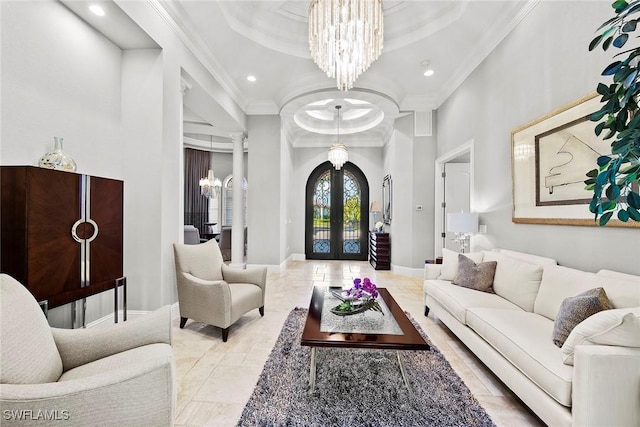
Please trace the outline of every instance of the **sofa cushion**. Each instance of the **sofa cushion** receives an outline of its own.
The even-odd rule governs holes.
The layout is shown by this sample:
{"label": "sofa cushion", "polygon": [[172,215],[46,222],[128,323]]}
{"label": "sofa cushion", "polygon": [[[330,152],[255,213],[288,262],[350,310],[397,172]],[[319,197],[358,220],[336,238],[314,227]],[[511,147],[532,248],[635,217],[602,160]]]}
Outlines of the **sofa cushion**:
{"label": "sofa cushion", "polygon": [[633,282],[640,283],[640,276],[623,273],[610,270],[602,270],[598,271],[597,275],[599,276],[606,277]]}
{"label": "sofa cushion", "polygon": [[62,361],[54,340],[50,327],[41,308],[31,293],[20,283],[9,275],[0,274],[0,325],[0,384],[36,384],[56,382],[62,373],[63,369]]}
{"label": "sofa cushion", "polygon": [[468,309],[467,316],[468,325],[533,382],[559,403],[565,406],[571,406],[571,400],[573,373],[573,368],[562,363],[562,351],[549,340],[553,327],[553,322],[545,317],[521,310],[508,310],[473,307]]}
{"label": "sofa cushion", "polygon": [[490,251],[484,253],[483,261],[496,261],[497,265],[493,288],[495,293],[512,302],[527,311],[532,312],[534,307],[534,303],[542,280],[543,267],[537,264],[518,260],[501,252]]}
{"label": "sofa cushion", "polygon": [[[444,248],[442,249],[443,259],[440,275],[438,278],[440,280],[453,280],[457,272],[458,268],[458,261],[459,263],[458,253]],[[482,262],[483,254],[482,252],[478,252],[474,253],[468,253],[462,254],[476,263]]]}
{"label": "sofa cushion", "polygon": [[495,261],[476,263],[462,254],[459,254],[458,270],[452,282],[455,285],[466,287],[480,291],[494,293],[493,288],[493,282],[497,264]]}
{"label": "sofa cushion", "polygon": [[446,310],[460,322],[466,325],[466,312],[469,307],[484,307],[522,311],[518,306],[495,294],[485,292],[481,292],[468,288],[453,285],[450,281],[430,280],[424,282],[424,293],[435,300]]}
{"label": "sofa cushion", "polygon": [[594,314],[604,310],[610,310],[612,306],[603,288],[595,288],[572,297],[568,297],[562,302],[558,313],[554,322],[553,335],[553,341],[556,346],[561,347],[573,329],[581,322]]}
{"label": "sofa cushion", "polygon": [[575,347],[579,345],[606,345],[628,347],[640,347],[640,307],[635,308],[613,309],[599,312],[589,317],[577,325],[569,335],[561,349],[563,355],[563,362],[568,365],[573,365]]}
{"label": "sofa cushion", "polygon": [[539,265],[545,267],[550,266],[554,266],[559,263],[554,259],[549,258],[511,250],[503,249],[495,249],[491,252],[499,253],[521,261],[527,262],[533,264]]}
{"label": "sofa cushion", "polygon": [[599,287],[597,276],[593,273],[586,272],[566,267],[558,266],[549,266],[544,268],[542,279],[534,305],[534,313],[540,314],[552,320],[555,320],[561,304],[563,300],[569,297],[574,296],[593,288]]}
{"label": "sofa cushion", "polygon": [[640,277],[620,273],[603,275],[599,272],[596,276],[597,277],[598,285],[604,288],[612,304],[616,308],[630,308],[640,306]]}

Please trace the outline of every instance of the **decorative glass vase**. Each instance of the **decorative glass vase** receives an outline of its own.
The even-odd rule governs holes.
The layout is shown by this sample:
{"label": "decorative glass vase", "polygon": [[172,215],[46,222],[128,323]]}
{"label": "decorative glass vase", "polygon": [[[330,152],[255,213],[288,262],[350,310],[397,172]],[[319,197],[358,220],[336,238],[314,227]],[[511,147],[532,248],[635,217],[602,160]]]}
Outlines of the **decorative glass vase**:
{"label": "decorative glass vase", "polygon": [[54,149],[40,158],[38,165],[44,168],[64,170],[74,172],[77,170],[76,162],[63,151],[63,138],[59,137],[54,137]]}

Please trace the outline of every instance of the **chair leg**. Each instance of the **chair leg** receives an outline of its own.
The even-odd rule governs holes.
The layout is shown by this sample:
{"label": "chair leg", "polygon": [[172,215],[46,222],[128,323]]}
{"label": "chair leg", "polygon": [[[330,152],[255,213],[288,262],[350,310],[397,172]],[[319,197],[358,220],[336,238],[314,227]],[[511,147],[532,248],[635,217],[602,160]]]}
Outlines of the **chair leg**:
{"label": "chair leg", "polygon": [[261,316],[264,316],[264,306],[260,306],[262,307],[259,307],[259,312]]}
{"label": "chair leg", "polygon": [[424,316],[427,317],[428,317],[428,314],[430,310],[428,306],[425,305]]}
{"label": "chair leg", "polygon": [[188,319],[189,318],[183,317],[181,317],[180,320],[180,327],[181,329],[184,328],[185,325]]}
{"label": "chair leg", "polygon": [[222,331],[222,336],[223,342],[227,342],[229,330],[229,328],[223,328]]}

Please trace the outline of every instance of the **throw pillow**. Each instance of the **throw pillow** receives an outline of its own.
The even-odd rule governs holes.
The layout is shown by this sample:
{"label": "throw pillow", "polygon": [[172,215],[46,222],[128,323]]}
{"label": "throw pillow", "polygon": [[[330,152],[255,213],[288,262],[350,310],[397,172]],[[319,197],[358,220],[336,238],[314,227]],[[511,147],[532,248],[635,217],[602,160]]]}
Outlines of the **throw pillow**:
{"label": "throw pillow", "polygon": [[485,262],[476,264],[474,261],[459,253],[458,266],[458,270],[452,282],[453,284],[485,292],[493,293],[493,281],[497,265],[496,261]]}
{"label": "throw pillow", "polygon": [[640,307],[631,309],[627,308],[606,310],[602,311],[591,316],[580,323],[572,330],[561,349],[563,355],[563,362],[568,365],[573,365],[575,347],[579,345],[606,345],[628,347],[640,347]]}
{"label": "throw pillow", "polygon": [[534,307],[534,303],[538,293],[543,273],[543,267],[539,265],[519,260],[510,256],[495,252],[485,252],[483,261],[497,261],[497,266],[493,286],[493,291],[498,295],[517,305],[527,311],[532,312]]}
{"label": "throw pillow", "polygon": [[[443,261],[440,273],[439,280],[446,280],[450,281],[453,280],[458,270],[458,261],[459,253],[443,248],[442,251]],[[469,253],[463,254],[467,257],[477,263],[481,262],[483,259],[483,252],[476,252],[474,253]]]}
{"label": "throw pillow", "polygon": [[584,292],[575,296],[566,298],[562,302],[558,313],[554,322],[553,335],[553,341],[556,346],[562,347],[572,330],[580,323],[592,315],[601,311],[613,308],[603,287],[598,287]]}

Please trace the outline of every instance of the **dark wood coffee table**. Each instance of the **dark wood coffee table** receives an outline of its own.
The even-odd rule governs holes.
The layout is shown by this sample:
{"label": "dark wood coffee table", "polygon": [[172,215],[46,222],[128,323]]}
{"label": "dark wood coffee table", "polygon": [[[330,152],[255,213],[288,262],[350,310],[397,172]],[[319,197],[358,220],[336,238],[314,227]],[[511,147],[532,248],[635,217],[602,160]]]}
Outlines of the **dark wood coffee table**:
{"label": "dark wood coffee table", "polygon": [[375,349],[398,350],[397,357],[401,374],[407,389],[411,392],[402,360],[400,351],[409,350],[430,350],[429,346],[397,303],[385,288],[378,288],[380,296],[379,301],[385,313],[370,311],[350,316],[337,316],[328,310],[340,302],[337,298],[332,296],[331,291],[339,292],[343,288],[333,287],[315,286],[314,288],[302,337],[301,344],[311,347],[310,375],[310,392],[315,391],[316,369],[316,347],[337,347]]}

